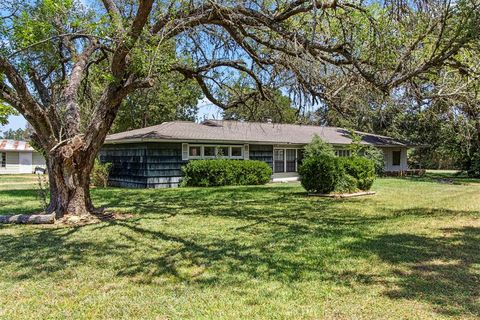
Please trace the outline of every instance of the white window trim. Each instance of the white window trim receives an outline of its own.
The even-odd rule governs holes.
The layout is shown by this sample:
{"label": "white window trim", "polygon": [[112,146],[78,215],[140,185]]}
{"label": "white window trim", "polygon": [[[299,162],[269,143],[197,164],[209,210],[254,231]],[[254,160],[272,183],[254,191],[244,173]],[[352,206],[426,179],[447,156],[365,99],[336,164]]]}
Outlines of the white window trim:
{"label": "white window trim", "polygon": [[[189,159],[214,159],[218,158],[225,159],[244,159],[244,149],[242,145],[225,145],[221,144],[217,145],[209,144],[189,144],[188,147],[188,151]],[[215,154],[217,154],[217,152],[218,148],[223,147],[227,147],[228,149],[228,155],[219,157],[215,155],[216,156],[205,156],[204,149],[206,147],[214,147],[215,149]],[[200,147],[200,156],[190,156],[190,147]],[[232,156],[232,147],[236,147],[240,148],[241,154],[240,156]]]}

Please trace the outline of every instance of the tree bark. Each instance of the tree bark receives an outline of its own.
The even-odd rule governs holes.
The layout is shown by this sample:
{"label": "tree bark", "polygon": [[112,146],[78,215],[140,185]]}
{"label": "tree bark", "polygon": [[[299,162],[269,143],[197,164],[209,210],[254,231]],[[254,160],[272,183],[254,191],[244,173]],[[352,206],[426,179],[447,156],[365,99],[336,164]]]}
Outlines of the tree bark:
{"label": "tree bark", "polygon": [[57,219],[61,218],[66,215],[74,215],[79,216],[91,214],[94,210],[90,195],[90,173],[93,167],[95,157],[87,154],[81,151],[73,151],[73,155],[66,159],[60,152],[49,156],[47,164],[49,174],[50,194],[50,202],[46,213],[54,213]]}

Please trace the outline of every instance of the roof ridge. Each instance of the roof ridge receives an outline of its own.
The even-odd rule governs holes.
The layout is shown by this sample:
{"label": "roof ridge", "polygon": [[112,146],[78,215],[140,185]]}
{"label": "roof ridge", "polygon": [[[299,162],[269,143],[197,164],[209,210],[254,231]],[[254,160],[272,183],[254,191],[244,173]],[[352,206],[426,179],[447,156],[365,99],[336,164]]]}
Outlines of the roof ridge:
{"label": "roof ridge", "polygon": [[297,123],[299,124],[289,123],[278,123],[270,122],[272,123],[267,122],[253,121],[245,121],[226,119],[207,119],[202,122],[202,123],[206,121],[225,122],[231,122],[245,124],[259,124],[272,125],[293,126],[302,127],[300,126],[307,127],[328,128],[333,128],[337,129],[350,130],[347,128],[333,126],[329,126],[310,124],[305,124]]}

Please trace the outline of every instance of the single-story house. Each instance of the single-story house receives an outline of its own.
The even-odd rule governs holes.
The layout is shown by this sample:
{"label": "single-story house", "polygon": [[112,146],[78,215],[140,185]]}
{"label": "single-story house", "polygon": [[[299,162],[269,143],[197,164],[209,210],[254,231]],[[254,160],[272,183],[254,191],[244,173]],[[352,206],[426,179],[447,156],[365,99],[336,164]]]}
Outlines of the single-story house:
{"label": "single-story house", "polygon": [[[182,177],[181,167],[191,160],[198,159],[210,159],[218,157],[233,159],[248,159],[264,161],[273,169],[273,180],[298,180],[298,168],[302,158],[304,145],[310,143],[315,133],[325,141],[333,145],[338,156],[350,156],[349,145],[352,141],[349,131],[344,128],[306,125],[263,123],[217,120],[207,120],[201,123],[182,121],[167,122],[155,126],[109,135],[100,153],[100,161],[112,163],[109,182],[112,186],[147,188],[177,187]],[[363,145],[373,145],[382,149],[385,155],[385,171],[407,171],[407,143],[386,136],[357,132]]]}
{"label": "single-story house", "polygon": [[0,174],[29,174],[34,173],[36,167],[46,169],[46,163],[44,157],[30,146],[28,142],[22,141],[0,139]]}

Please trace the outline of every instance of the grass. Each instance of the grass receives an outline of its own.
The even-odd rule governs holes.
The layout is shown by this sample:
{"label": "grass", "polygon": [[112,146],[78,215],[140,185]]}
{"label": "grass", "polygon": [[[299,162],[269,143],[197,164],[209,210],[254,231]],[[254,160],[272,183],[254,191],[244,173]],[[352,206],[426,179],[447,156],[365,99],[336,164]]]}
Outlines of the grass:
{"label": "grass", "polygon": [[[456,184],[439,183],[436,176],[419,179],[380,178],[374,185],[376,196],[341,200],[307,197],[299,184],[293,183],[252,187],[192,188],[163,190],[95,189],[92,194],[96,204],[135,214],[133,219],[78,227],[0,226],[0,318],[59,318],[230,319],[424,319],[439,318],[478,319],[480,314],[480,185],[476,180],[460,181]],[[34,179],[26,177],[0,177],[0,214],[36,211],[41,205],[35,198]]]}

